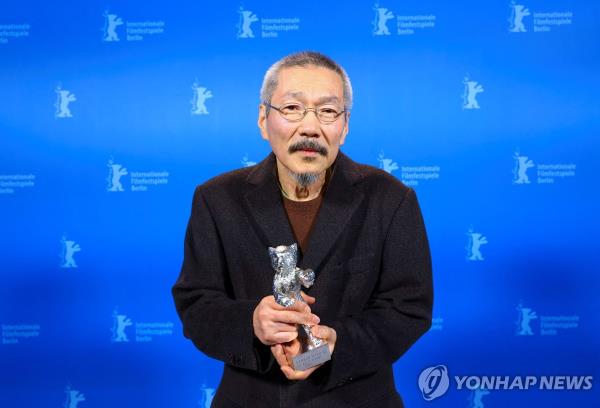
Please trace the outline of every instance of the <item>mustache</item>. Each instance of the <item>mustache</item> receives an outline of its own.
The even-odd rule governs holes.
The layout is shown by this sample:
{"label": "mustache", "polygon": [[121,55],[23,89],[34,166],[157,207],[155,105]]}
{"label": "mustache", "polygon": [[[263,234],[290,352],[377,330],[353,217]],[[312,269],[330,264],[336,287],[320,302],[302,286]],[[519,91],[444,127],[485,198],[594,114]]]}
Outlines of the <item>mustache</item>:
{"label": "mustache", "polygon": [[304,150],[308,149],[313,150],[322,155],[327,157],[328,152],[327,148],[310,139],[305,139],[291,145],[288,150],[290,154],[300,150]]}

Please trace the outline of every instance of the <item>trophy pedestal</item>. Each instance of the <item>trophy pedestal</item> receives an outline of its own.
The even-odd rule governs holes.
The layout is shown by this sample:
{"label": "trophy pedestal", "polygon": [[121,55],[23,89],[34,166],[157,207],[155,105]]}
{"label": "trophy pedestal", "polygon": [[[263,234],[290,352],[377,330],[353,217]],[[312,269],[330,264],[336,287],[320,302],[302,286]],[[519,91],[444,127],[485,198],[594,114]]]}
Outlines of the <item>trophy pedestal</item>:
{"label": "trophy pedestal", "polygon": [[316,348],[305,352],[294,357],[293,360],[294,370],[299,371],[303,371],[323,363],[330,360],[331,357],[328,344],[324,344]]}

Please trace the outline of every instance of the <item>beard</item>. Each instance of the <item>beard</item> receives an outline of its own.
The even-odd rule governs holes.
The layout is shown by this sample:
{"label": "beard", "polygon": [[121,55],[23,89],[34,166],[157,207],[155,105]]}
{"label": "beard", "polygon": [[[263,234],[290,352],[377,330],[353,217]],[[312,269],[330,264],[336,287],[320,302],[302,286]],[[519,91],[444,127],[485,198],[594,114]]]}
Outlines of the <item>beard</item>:
{"label": "beard", "polygon": [[295,190],[296,197],[301,199],[308,197],[309,193],[309,187],[318,181],[319,177],[322,173],[308,172],[298,173],[288,170],[288,174],[295,180],[297,184]]}

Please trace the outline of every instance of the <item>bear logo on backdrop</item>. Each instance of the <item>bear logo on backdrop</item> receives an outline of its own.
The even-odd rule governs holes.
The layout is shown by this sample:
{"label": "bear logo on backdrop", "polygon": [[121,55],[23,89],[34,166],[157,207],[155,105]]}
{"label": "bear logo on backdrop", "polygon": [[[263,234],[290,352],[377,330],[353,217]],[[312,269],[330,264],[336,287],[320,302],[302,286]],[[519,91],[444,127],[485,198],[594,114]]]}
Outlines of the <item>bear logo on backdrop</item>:
{"label": "bear logo on backdrop", "polygon": [[383,35],[391,35],[387,25],[388,21],[389,20],[394,18],[394,14],[386,8],[378,6],[380,5],[376,3],[373,9],[375,12],[375,17],[373,21],[373,34],[378,36]]}
{"label": "bear logo on backdrop", "polygon": [[118,15],[110,13],[106,10],[103,15],[105,18],[105,24],[103,30],[103,41],[109,42],[120,41],[116,29],[125,23]]}
{"label": "bear logo on backdrop", "polygon": [[513,171],[513,184],[531,184],[527,173],[528,169],[533,168],[535,165],[533,161],[527,156],[520,155],[518,151],[513,154],[515,164]]}
{"label": "bear logo on backdrop", "polygon": [[462,97],[463,102],[461,107],[464,109],[480,109],[479,103],[476,98],[478,94],[484,92],[483,86],[476,81],[471,80],[467,74],[463,81],[464,89]]}
{"label": "bear logo on backdrop", "polygon": [[112,334],[111,341],[115,343],[125,342],[129,342],[129,339],[125,331],[125,329],[133,324],[132,320],[125,315],[119,313],[116,308],[113,313],[113,326],[111,330]]}
{"label": "bear logo on backdrop", "polygon": [[62,89],[62,85],[59,84],[55,89],[55,92],[57,95],[55,106],[55,118],[70,118],[73,116],[68,104],[77,100],[74,94],[68,90]]}
{"label": "bear logo on backdrop", "polygon": [[241,6],[238,11],[239,15],[238,31],[237,38],[253,38],[255,37],[251,27],[252,23],[256,22],[260,19],[250,10],[246,10]]}
{"label": "bear logo on backdrop", "polygon": [[508,20],[509,22],[509,32],[527,32],[523,22],[523,18],[528,16],[532,13],[523,5],[516,4],[513,0],[509,6],[511,10],[510,16]]}
{"label": "bear logo on backdrop", "polygon": [[528,307],[524,307],[521,303],[516,308],[518,312],[518,318],[516,322],[516,335],[521,336],[529,336],[534,335],[530,324],[532,320],[537,319],[538,317],[535,311]]}
{"label": "bear logo on backdrop", "polygon": [[120,164],[114,162],[113,158],[110,158],[107,165],[109,169],[108,176],[106,180],[107,184],[106,190],[110,192],[123,192],[124,190],[123,186],[121,182],[121,177],[129,174],[126,168]]}
{"label": "bear logo on backdrop", "polygon": [[60,256],[61,260],[60,268],[77,268],[78,266],[74,258],[74,255],[81,250],[80,246],[75,241],[68,239],[66,235],[63,235],[61,239],[61,244],[62,248]]}
{"label": "bear logo on backdrop", "polygon": [[486,389],[477,389],[472,392],[469,397],[469,408],[484,408],[484,405],[482,400],[484,396],[489,395],[490,391]]}
{"label": "bear logo on backdrop", "polygon": [[66,400],[62,407],[67,408],[78,408],[80,402],[86,401],[85,395],[80,392],[80,391],[72,389],[69,385],[65,390],[66,396]]}
{"label": "bear logo on backdrop", "polygon": [[249,167],[257,164],[257,162],[249,160],[248,156],[249,155],[245,154],[241,161],[241,164],[245,167]]}
{"label": "bear logo on backdrop", "polygon": [[205,104],[207,99],[212,98],[213,96],[212,92],[205,87],[199,85],[198,81],[194,81],[192,87],[193,93],[193,97],[191,101],[192,106],[191,115],[208,115],[209,113],[207,108]]}
{"label": "bear logo on backdrop", "polygon": [[467,234],[468,238],[468,242],[466,247],[467,251],[467,261],[483,261],[484,259],[480,249],[482,245],[488,244],[487,238],[480,233],[473,230],[473,228],[469,228]]}

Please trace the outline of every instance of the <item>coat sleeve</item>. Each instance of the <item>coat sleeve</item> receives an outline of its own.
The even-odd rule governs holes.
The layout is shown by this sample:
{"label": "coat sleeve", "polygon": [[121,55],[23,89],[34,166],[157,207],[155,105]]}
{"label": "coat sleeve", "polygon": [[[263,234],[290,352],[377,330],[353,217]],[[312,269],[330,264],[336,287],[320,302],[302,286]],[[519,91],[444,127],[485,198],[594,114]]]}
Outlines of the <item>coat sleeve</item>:
{"label": "coat sleeve", "polygon": [[430,328],[433,302],[432,271],[429,247],[425,227],[416,195],[412,189],[408,189],[407,193],[397,207],[385,236],[379,280],[367,304],[359,314],[345,317],[330,324],[337,331],[337,340],[323,388],[326,391],[351,381],[355,378],[371,374],[386,366],[390,366],[414,344],[418,338]]}
{"label": "coat sleeve", "polygon": [[269,347],[262,344],[254,334],[252,320],[254,310],[259,301],[251,300],[234,299],[230,284],[223,246],[214,220],[200,186],[195,191],[190,218],[187,227],[184,244],[184,258],[179,277],[173,287],[172,292],[177,312],[182,322],[184,336],[192,341],[197,348],[210,357],[220,360],[230,365],[260,372],[268,371],[274,360]]}

